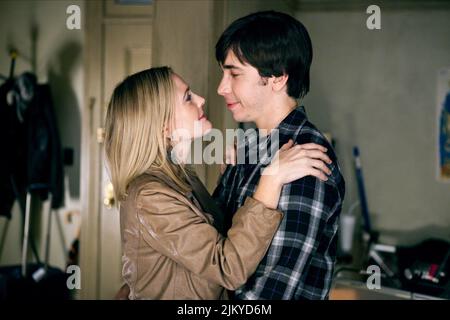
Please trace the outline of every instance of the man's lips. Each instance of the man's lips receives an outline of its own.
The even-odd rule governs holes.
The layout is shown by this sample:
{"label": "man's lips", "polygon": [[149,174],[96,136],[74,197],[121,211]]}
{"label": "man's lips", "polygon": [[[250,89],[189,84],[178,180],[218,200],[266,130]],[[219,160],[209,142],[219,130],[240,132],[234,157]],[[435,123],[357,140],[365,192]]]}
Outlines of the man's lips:
{"label": "man's lips", "polygon": [[227,103],[227,108],[231,110],[232,109],[236,107],[239,103],[240,102],[236,102],[228,103],[227,101],[226,105]]}

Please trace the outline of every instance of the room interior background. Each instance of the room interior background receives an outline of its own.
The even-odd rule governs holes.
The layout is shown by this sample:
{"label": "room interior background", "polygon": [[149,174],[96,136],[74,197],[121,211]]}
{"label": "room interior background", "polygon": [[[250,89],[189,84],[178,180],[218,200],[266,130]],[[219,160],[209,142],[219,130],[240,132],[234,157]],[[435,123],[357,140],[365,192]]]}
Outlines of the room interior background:
{"label": "room interior background", "polygon": [[[169,64],[187,80],[197,92],[207,98],[207,111],[214,124],[221,129],[237,127],[216,92],[221,73],[213,54],[215,41],[223,29],[236,18],[258,10],[273,9],[290,13],[303,22],[309,31],[313,42],[314,55],[311,73],[311,90],[304,102],[309,117],[321,130],[332,134],[347,184],[347,192],[343,213],[358,199],[351,148],[356,144],[360,148],[370,212],[376,230],[381,231],[382,241],[392,244],[412,244],[431,236],[450,240],[450,185],[436,180],[437,152],[436,90],[438,70],[450,66],[450,8],[446,1],[399,1],[396,6],[381,0],[381,30],[368,30],[366,26],[367,14],[365,1],[277,1],[250,0],[194,1],[154,0],[148,18],[151,25],[151,65]],[[98,275],[105,267],[101,260],[106,251],[118,253],[117,238],[109,243],[99,240],[102,220],[118,221],[114,214],[104,215],[102,207],[104,186],[100,180],[99,145],[96,141],[97,131],[91,134],[83,132],[92,120],[94,127],[101,126],[101,105],[97,105],[93,115],[90,104],[92,81],[92,35],[89,30],[105,31],[105,26],[117,20],[126,21],[118,12],[105,10],[108,6],[121,5],[112,1],[95,1],[101,18],[95,27],[89,11],[93,8],[91,1],[50,1],[37,0],[33,1],[0,1],[0,73],[8,74],[10,61],[8,50],[13,47],[19,51],[15,74],[33,70],[41,83],[48,82],[52,89],[62,145],[74,149],[74,164],[65,168],[65,206],[57,211],[60,223],[53,222],[50,263],[63,269],[66,265],[68,251],[81,226],[81,263],[83,275],[83,286],[79,296],[87,298],[109,298],[119,283],[120,259],[114,267],[114,280],[109,282]],[[21,217],[15,204],[10,223],[0,217],[0,238],[4,236],[0,265],[19,264],[21,255]],[[41,213],[34,218],[33,228],[38,249],[43,253],[47,202]],[[80,31],[66,28],[67,7],[74,4],[80,6],[82,22]],[[216,167],[198,167],[200,175],[211,191],[217,181],[218,171]],[[117,224],[111,224],[108,235],[118,233]],[[116,32],[114,41],[120,41],[120,32]],[[91,183],[93,171],[98,180]],[[93,161],[97,168],[91,172]],[[97,101],[108,99],[102,96]]]}

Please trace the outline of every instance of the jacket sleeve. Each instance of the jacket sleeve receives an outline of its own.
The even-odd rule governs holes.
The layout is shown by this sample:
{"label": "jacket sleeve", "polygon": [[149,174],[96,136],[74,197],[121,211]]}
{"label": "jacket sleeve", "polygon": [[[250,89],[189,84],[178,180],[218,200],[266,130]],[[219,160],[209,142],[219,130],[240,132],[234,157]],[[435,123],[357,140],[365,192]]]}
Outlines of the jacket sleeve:
{"label": "jacket sleeve", "polygon": [[217,230],[188,206],[174,196],[161,190],[157,191],[153,188],[145,188],[138,194],[137,201],[138,218],[141,225],[141,236],[146,243],[159,252],[173,260],[200,277],[229,289],[234,290],[244,284],[254,271],[266,252],[282,218],[282,212],[266,208],[262,203],[252,198],[248,197],[243,205],[234,216],[232,226],[225,238],[219,234]]}

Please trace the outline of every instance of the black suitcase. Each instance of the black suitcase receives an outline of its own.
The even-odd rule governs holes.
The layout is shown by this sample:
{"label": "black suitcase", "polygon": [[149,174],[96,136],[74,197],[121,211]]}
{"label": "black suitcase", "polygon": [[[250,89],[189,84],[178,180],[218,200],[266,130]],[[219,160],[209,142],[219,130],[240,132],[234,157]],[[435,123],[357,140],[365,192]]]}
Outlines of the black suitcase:
{"label": "black suitcase", "polygon": [[67,280],[70,275],[65,273],[60,269],[48,266],[45,272],[44,265],[40,264],[27,264],[27,277],[22,277],[22,265],[17,265],[0,267],[0,301],[5,301],[18,300],[25,301],[48,300],[54,301],[69,300],[71,299],[71,293],[67,285]]}

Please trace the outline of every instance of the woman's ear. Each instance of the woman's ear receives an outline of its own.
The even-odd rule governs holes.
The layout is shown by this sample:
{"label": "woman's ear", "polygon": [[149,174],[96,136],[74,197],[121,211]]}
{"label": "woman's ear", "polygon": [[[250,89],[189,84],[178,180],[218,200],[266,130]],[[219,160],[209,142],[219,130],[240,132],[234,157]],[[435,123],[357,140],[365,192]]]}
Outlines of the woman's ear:
{"label": "woman's ear", "polygon": [[168,124],[164,125],[163,132],[164,139],[165,138],[171,140],[171,133],[169,127],[169,126]]}
{"label": "woman's ear", "polygon": [[282,75],[277,77],[272,77],[272,86],[273,90],[278,92],[284,89],[287,85],[288,78],[289,76],[285,74]]}

